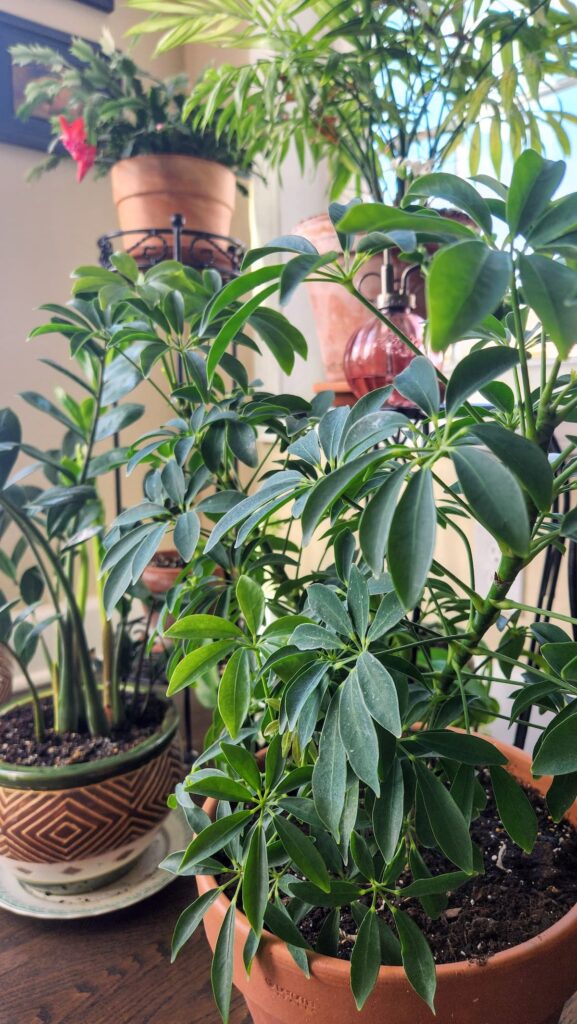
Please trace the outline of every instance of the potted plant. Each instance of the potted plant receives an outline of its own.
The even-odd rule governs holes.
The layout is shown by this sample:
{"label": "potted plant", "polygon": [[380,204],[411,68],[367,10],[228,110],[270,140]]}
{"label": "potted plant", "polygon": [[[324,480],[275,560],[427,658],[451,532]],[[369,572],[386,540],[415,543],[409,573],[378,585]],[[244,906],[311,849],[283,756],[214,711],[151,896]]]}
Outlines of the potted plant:
{"label": "potted plant", "polygon": [[[427,251],[433,215],[372,203],[348,210],[338,229],[352,233],[386,231],[392,222],[414,232],[426,269],[430,346],[436,352],[470,339],[448,379],[422,354],[395,380],[395,386],[421,413],[412,421],[397,410],[381,409],[388,390],[371,393],[352,407],[295,422],[282,464],[217,520],[204,552],[235,551],[252,537],[300,526],[305,547],[316,536],[321,556],[293,579],[294,609],[282,609],[284,589],[244,573],[234,583],[239,615],[182,613],[167,633],[182,647],[171,660],[169,691],[195,684],[204,664],[221,664],[218,716],[207,748],[173,798],[186,807],[194,834],[188,848],[169,857],[166,869],[199,876],[199,896],[176,923],[172,954],[177,955],[203,919],[214,954],[212,980],[217,1007],[227,1021],[232,981],[243,991],[255,1024],[290,1023],[296,1012],[345,1024],[389,1018],[403,1024],[454,1020],[553,1024],[577,984],[575,891],[577,756],[573,670],[577,647],[565,627],[576,620],[509,597],[514,579],[547,547],[575,534],[575,514],[559,515],[554,500],[574,488],[577,440],[569,438],[560,456],[547,457],[554,430],[576,414],[577,387],[562,365],[577,338],[577,274],[566,261],[574,258],[577,194],[554,199],[566,167],[528,150],[516,161],[509,187],[494,183],[504,203],[491,205],[463,179],[445,180],[465,201],[482,234],[441,242],[433,257]],[[477,734],[478,725],[496,713],[490,692],[494,681],[506,681],[514,691],[512,723],[528,708],[551,711],[549,721],[536,723],[539,735],[533,757]],[[501,560],[489,590],[479,591],[468,528],[482,524],[500,547]],[[463,552],[465,571],[434,556],[438,528],[448,531]],[[328,270],[349,289],[366,255],[360,253],[344,275],[338,260]],[[280,278],[281,290],[298,277],[303,258],[293,254]],[[266,285],[276,267],[246,272],[247,283]],[[507,238],[501,246],[494,237],[494,217],[505,219]],[[435,195],[435,176],[414,188]],[[192,795],[209,798],[202,811],[192,804]],[[286,252],[286,240],[268,248]],[[254,762],[257,744],[269,744]]]}
{"label": "potted plant", "polygon": [[[571,150],[565,126],[574,117],[555,90],[561,83],[575,80],[574,54],[577,41],[575,16],[563,7],[529,2],[497,12],[488,0],[476,4],[474,14],[446,0],[423,4],[373,3],[357,0],[328,7],[317,0],[287,2],[274,16],[258,1],[227,6],[225,18],[219,8],[208,14],[202,0],[175,5],[171,0],[129,0],[129,5],[148,12],[148,19],[133,30],[162,33],[158,47],[161,52],[184,42],[248,48],[258,57],[240,70],[230,64],[208,69],[196,84],[184,113],[200,124],[206,123],[215,104],[232,116],[240,97],[244,105],[246,135],[266,124],[264,154],[273,166],[281,166],[292,142],[302,165],[327,159],[332,180],[331,199],[336,199],[352,184],[356,194],[399,203],[414,177],[441,168],[461,141],[468,137],[471,175],[478,172],[482,152],[487,149],[498,176],[508,140],[515,157],[527,143],[541,150],[541,139],[556,138],[565,155]],[[327,382],[343,382],[343,354],[349,337],[367,320],[363,308],[345,291],[312,283],[308,286]],[[300,224],[297,230],[324,253],[338,247],[332,220],[323,214]],[[379,258],[375,258],[363,286],[364,295],[374,301],[379,291]],[[423,289],[415,277],[412,282],[420,316],[425,316]],[[396,261],[397,279],[406,265]]]}
{"label": "potted plant", "polygon": [[33,45],[16,45],[10,49],[13,62],[19,66],[42,64],[47,73],[29,82],[18,115],[29,118],[41,103],[61,112],[51,118],[53,136],[48,159],[35,170],[35,175],[55,167],[70,156],[77,164],[77,181],[81,181],[92,167],[98,177],[110,173],[113,197],[121,230],[130,233],[122,242],[136,253],[143,229],[169,229],[173,213],[183,214],[188,229],[224,236],[229,234],[237,187],[243,189],[239,179],[249,174],[254,149],[239,143],[237,127],[229,118],[221,119],[219,110],[198,129],[182,121],[182,111],[190,89],[187,77],[182,75],[163,81],[139,68],[129,55],[116,49],[110,34],[105,31],[100,45],[73,38],[68,55]]}
{"label": "potted plant", "polygon": [[[0,714],[0,856],[3,867],[27,884],[77,891],[103,884],[129,868],[149,844],[167,815],[166,798],[182,768],[175,738],[179,718],[173,706],[140,680],[144,649],[140,622],[134,621],[129,594],[119,601],[114,625],[105,618],[103,588],[99,576],[107,554],[102,538],[106,516],[99,481],[123,459],[125,449],[110,446],[111,440],[142,415],[143,405],[123,400],[140,380],[133,368],[134,346],[106,350],[101,341],[107,324],[96,304],[77,298],[70,307],[51,306],[53,324],[33,330],[32,336],[50,332],[68,336],[74,370],[50,359],[44,360],[72,390],[57,388],[57,402],[29,390],[21,395],[32,408],[47,415],[64,434],[60,448],[40,449],[23,440],[19,419],[10,408],[0,413],[0,527],[3,537],[17,536],[10,548],[4,548],[0,568],[7,581],[0,611],[0,642],[28,686],[28,694],[18,694]],[[101,636],[95,652],[90,637],[88,596],[97,590]],[[20,455],[29,463],[13,472]],[[31,664],[37,651],[44,668]],[[73,336],[67,330],[67,322],[75,325]]]}

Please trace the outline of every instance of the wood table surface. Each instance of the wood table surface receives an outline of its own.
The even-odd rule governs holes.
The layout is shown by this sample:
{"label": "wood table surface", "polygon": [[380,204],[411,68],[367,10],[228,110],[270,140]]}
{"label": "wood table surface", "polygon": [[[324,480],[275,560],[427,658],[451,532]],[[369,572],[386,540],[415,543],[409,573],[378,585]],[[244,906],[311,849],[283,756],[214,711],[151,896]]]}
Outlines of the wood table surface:
{"label": "wood table surface", "polygon": [[[195,885],[192,879],[179,879],[161,892],[132,908],[89,919],[70,921],[45,921],[23,918],[0,909],[0,1024],[217,1024],[220,1020],[212,999],[210,980],[210,952],[201,928],[175,962],[170,966],[170,938],[178,913],[194,898]],[[241,996],[234,990],[230,1024],[250,1024],[250,1019]]]}

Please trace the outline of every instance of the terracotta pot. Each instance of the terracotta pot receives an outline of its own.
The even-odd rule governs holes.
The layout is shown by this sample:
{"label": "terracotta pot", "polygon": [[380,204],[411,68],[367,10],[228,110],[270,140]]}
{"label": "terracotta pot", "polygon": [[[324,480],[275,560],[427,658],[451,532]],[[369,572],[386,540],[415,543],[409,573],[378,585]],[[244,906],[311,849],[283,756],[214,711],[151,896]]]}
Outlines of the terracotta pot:
{"label": "terracotta pot", "polygon": [[12,659],[9,652],[5,646],[0,644],[0,705],[9,700],[12,693]]}
{"label": "terracotta pot", "polygon": [[[131,232],[121,243],[138,256],[138,249],[160,247],[163,242],[143,235],[142,229],[170,229],[172,216],[176,213],[183,214],[186,230],[229,236],[236,195],[236,177],[230,169],[218,163],[191,156],[172,154],[138,156],[117,162],[111,169],[112,194],[121,231]],[[196,249],[196,259],[201,257],[200,251]],[[212,247],[209,255],[215,256]]]}
{"label": "terracotta pot", "polygon": [[[360,1013],[356,1009],[350,989],[350,966],[348,962],[315,954],[309,954],[311,977],[308,981],[295,964],[283,943],[266,931],[249,979],[243,967],[242,952],[250,927],[245,915],[237,911],[234,959],[234,982],[244,996],[254,1024],[293,1024],[296,1020],[313,1024],[437,1024],[557,1024],[564,1004],[577,988],[577,909],[576,905],[567,915],[535,938],[491,957],[483,966],[467,962],[439,965],[435,1017],[410,987],[402,968],[381,967],[375,989]],[[495,743],[509,757],[511,773],[545,793],[550,779],[532,780],[528,755],[506,744]],[[205,916],[205,929],[212,949],[230,902],[222,893]],[[201,894],[217,886],[213,877],[198,877],[198,887]],[[566,815],[577,826],[577,804]],[[205,802],[205,809],[214,815],[215,800]]]}
{"label": "terracotta pot", "polygon": [[156,564],[155,560],[158,555],[165,556],[173,556],[176,558],[180,558],[175,548],[173,548],[157,553],[146,567],[141,578],[143,583],[153,596],[163,596],[175,585],[179,577],[183,573],[184,566],[164,566]]}
{"label": "terracotta pot", "polygon": [[[327,382],[342,381],[344,377],[343,361],[345,349],[350,336],[366,322],[370,315],[366,308],[340,285],[322,282],[306,284],[312,310]],[[303,221],[295,228],[295,233],[307,238],[322,255],[333,250],[340,251],[337,235],[327,214],[322,214]],[[362,269],[354,283],[371,302],[375,301],[380,291],[380,269],[382,265],[382,254],[376,254]]]}
{"label": "terracotta pot", "polygon": [[175,738],[178,725],[178,715],[173,705],[166,701],[166,716],[158,731],[130,750],[113,757],[75,765],[38,767],[22,766],[0,761],[0,865],[28,885],[39,886],[53,892],[81,892],[107,884],[126,871],[151,843],[167,815],[167,797],[181,778],[183,770],[179,747]]}
{"label": "terracotta pot", "polygon": [[[327,383],[337,382],[343,391],[345,350],[351,336],[370,321],[370,312],[339,284],[320,282],[306,284],[310,300]],[[340,249],[336,233],[328,215],[322,214],[303,221],[294,229],[296,233],[308,239],[321,254]],[[375,303],[380,292],[383,255],[379,252],[366,263],[355,280],[356,287],[360,289],[366,298]],[[408,291],[412,295],[415,313],[425,320],[427,313],[425,299],[425,280],[421,273],[415,272],[410,275]],[[408,264],[398,259],[398,250],[393,249],[391,253],[395,286],[400,287],[402,274],[407,270]],[[438,211],[444,216],[474,227],[470,218],[459,210],[444,210]],[[431,244],[427,249],[432,253],[439,247]],[[350,404],[347,400],[335,404]]]}

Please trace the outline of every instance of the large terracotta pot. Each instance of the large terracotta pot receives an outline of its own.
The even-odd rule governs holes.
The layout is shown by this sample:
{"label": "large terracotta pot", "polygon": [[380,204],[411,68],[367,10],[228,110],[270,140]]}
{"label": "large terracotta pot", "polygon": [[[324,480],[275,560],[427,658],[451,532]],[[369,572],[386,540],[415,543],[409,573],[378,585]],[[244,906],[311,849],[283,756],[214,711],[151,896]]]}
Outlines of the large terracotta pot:
{"label": "large terracotta pot", "polygon": [[[21,766],[0,761],[0,865],[28,885],[39,886],[51,891],[80,892],[106,884],[127,871],[153,840],[167,815],[167,797],[181,778],[183,769],[177,739],[178,716],[174,707],[166,701],[166,715],[158,731],[130,750],[101,760],[74,765],[42,767]],[[2,712],[15,704],[13,700]]]}
{"label": "large terracotta pot", "polygon": [[[142,229],[170,229],[172,216],[176,213],[183,214],[187,230],[226,236],[230,234],[231,221],[235,206],[236,182],[234,173],[222,164],[191,156],[172,154],[149,154],[118,161],[111,169],[112,194],[121,231],[132,232],[122,242],[128,250],[143,243]],[[146,239],[147,248],[154,244],[152,239]]]}
{"label": "large terracotta pot", "polygon": [[[309,955],[311,976],[308,981],[295,964],[283,943],[269,933],[264,933],[262,945],[248,978],[243,966],[242,952],[250,927],[245,916],[237,911],[234,960],[234,982],[244,996],[254,1024],[293,1024],[296,1020],[313,1024],[479,1024],[557,1024],[564,1004],[577,988],[577,909],[576,905],[568,914],[537,937],[492,957],[483,966],[467,962],[439,965],[435,1017],[409,986],[402,968],[384,967],[380,969],[377,986],[360,1013],[356,1009],[350,989],[350,966],[347,962],[313,953]],[[508,756],[512,773],[519,779],[545,793],[550,779],[532,780],[528,755],[500,741],[497,746]],[[221,893],[205,917],[205,929],[212,949],[230,901]],[[197,878],[200,894],[216,887],[215,879],[207,876]],[[577,826],[577,804],[566,815]],[[215,800],[205,802],[205,810],[214,814]]]}
{"label": "large terracotta pot", "polygon": [[[344,354],[348,340],[369,318],[370,314],[366,307],[340,285],[323,282],[310,282],[306,285],[312,309],[326,380],[331,383],[344,381]],[[321,254],[340,249],[337,235],[328,215],[322,214],[303,221],[296,227],[295,232],[309,240]],[[367,299],[374,303],[380,291],[381,279],[382,254],[376,254],[362,269],[355,283]]]}

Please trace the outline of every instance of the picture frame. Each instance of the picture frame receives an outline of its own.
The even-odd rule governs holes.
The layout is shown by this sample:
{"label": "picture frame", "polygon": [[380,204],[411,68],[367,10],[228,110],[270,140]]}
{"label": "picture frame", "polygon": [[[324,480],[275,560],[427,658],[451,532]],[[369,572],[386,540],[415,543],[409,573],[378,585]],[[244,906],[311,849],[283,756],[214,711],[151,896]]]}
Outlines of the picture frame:
{"label": "picture frame", "polygon": [[17,43],[36,44],[47,46],[67,52],[72,38],[69,34],[16,16],[0,12],[0,142],[46,152],[51,139],[50,125],[48,116],[34,116],[24,122],[17,117],[16,112],[22,100],[26,82],[39,74],[39,67],[15,68],[12,64],[9,48]]}
{"label": "picture frame", "polygon": [[114,10],[115,0],[75,0],[78,2],[106,13],[112,13]]}

